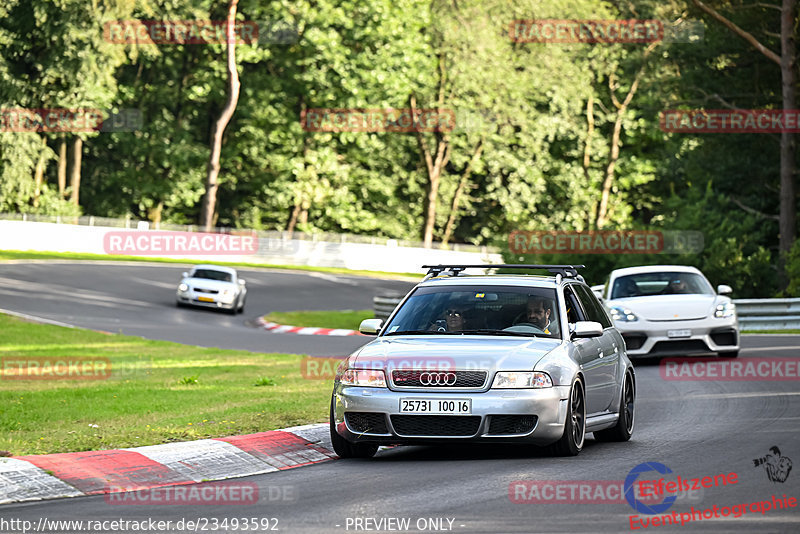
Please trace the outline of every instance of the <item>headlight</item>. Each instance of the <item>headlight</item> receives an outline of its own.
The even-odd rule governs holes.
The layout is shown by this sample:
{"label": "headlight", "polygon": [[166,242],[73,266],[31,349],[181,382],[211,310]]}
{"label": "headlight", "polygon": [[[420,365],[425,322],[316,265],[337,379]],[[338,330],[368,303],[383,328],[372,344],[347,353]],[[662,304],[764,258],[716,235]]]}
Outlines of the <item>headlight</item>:
{"label": "headlight", "polygon": [[638,317],[630,309],[619,307],[611,307],[610,310],[611,317],[613,321],[620,322],[633,322],[638,320]]}
{"label": "headlight", "polygon": [[346,385],[370,387],[386,387],[385,375],[383,370],[370,370],[348,369],[342,373],[340,381],[341,384]]}
{"label": "headlight", "polygon": [[722,304],[717,305],[714,313],[714,317],[719,318],[727,318],[732,317],[735,313],[735,304],[731,302],[727,302]]}
{"label": "headlight", "polygon": [[178,288],[179,291],[182,292],[186,292],[189,290],[189,286],[187,284],[183,283],[181,283]]}
{"label": "headlight", "polygon": [[225,296],[230,296],[234,294],[234,291],[229,289],[227,289],[222,291],[222,295]]}
{"label": "headlight", "polygon": [[543,388],[552,387],[552,381],[549,375],[543,372],[497,372],[493,382],[492,388]]}

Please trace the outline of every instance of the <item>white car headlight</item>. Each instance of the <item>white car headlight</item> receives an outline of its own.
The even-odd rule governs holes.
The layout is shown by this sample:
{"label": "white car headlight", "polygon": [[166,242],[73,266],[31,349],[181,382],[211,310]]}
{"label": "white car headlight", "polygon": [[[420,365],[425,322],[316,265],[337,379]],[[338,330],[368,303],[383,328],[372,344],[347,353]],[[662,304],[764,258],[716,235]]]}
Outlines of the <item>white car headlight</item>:
{"label": "white car headlight", "polygon": [[232,296],[234,293],[234,291],[229,289],[226,289],[222,291],[222,295],[225,296]]}
{"label": "white car headlight", "polygon": [[731,302],[727,302],[722,304],[717,305],[714,313],[714,317],[719,318],[727,318],[732,317],[735,313],[735,304]]}
{"label": "white car headlight", "polygon": [[552,381],[549,375],[543,372],[497,372],[494,378],[492,388],[504,389],[515,388],[545,388],[552,387]]}
{"label": "white car headlight", "polygon": [[611,307],[610,312],[611,318],[616,322],[633,322],[638,320],[638,317],[631,310],[627,308],[617,307]]}
{"label": "white car headlight", "polygon": [[182,292],[186,292],[189,290],[189,286],[185,283],[181,283],[178,288],[179,291]]}
{"label": "white car headlight", "polygon": [[347,369],[342,374],[340,380],[340,384],[347,385],[369,387],[386,387],[386,382],[385,375],[383,370],[371,370]]}

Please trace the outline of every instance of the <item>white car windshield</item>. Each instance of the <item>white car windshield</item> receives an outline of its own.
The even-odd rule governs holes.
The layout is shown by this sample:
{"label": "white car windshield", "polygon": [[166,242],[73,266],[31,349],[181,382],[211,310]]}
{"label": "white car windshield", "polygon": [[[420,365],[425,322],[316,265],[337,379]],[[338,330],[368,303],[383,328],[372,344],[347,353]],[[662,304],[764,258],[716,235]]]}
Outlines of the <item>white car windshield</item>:
{"label": "white car windshield", "polygon": [[640,297],[658,295],[695,294],[714,295],[714,290],[704,277],[695,273],[685,272],[654,272],[650,273],[642,273],[629,275],[616,278],[613,285],[610,299]]}
{"label": "white car windshield", "polygon": [[212,280],[227,282],[232,282],[232,274],[227,272],[220,271],[208,269],[196,269],[192,275],[193,278],[207,279]]}
{"label": "white car windshield", "polygon": [[480,287],[476,286],[445,287],[422,287],[415,291],[384,330],[388,336],[405,334],[454,335],[473,334],[507,336],[530,336],[560,338],[558,310],[554,289],[507,286]]}

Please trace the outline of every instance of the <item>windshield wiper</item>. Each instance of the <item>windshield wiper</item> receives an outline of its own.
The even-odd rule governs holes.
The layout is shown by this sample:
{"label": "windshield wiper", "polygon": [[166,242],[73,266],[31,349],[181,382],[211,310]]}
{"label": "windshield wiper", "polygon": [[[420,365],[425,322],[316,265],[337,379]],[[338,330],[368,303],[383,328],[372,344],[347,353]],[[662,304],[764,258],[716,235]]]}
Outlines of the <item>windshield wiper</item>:
{"label": "windshield wiper", "polygon": [[401,331],[396,331],[385,334],[385,336],[400,335],[452,335],[461,333],[459,332],[432,331],[432,330],[405,330]]}
{"label": "windshield wiper", "polygon": [[490,330],[487,329],[483,330],[464,330],[459,333],[464,334],[472,334],[493,335],[506,336],[529,337],[537,337],[535,333],[515,332],[506,331],[498,330]]}

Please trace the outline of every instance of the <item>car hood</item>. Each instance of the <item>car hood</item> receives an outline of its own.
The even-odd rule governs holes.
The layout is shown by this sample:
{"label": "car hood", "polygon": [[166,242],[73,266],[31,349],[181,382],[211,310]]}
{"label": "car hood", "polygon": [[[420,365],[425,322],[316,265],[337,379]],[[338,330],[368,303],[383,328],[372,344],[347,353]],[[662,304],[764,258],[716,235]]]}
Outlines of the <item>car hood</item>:
{"label": "car hood", "polygon": [[712,314],[718,299],[717,295],[652,295],[654,296],[636,297],[608,301],[608,307],[617,306],[630,309],[638,316],[649,321],[664,321],[702,319]]}
{"label": "car hood", "polygon": [[228,282],[213,280],[202,278],[184,278],[183,282],[194,288],[208,289],[220,291],[235,289],[237,285],[232,282]]}
{"label": "car hood", "polygon": [[540,359],[563,342],[557,339],[489,336],[391,336],[379,338],[364,347],[351,358],[351,367],[358,367],[370,369],[406,369],[487,370],[491,372],[497,370],[532,370]]}

